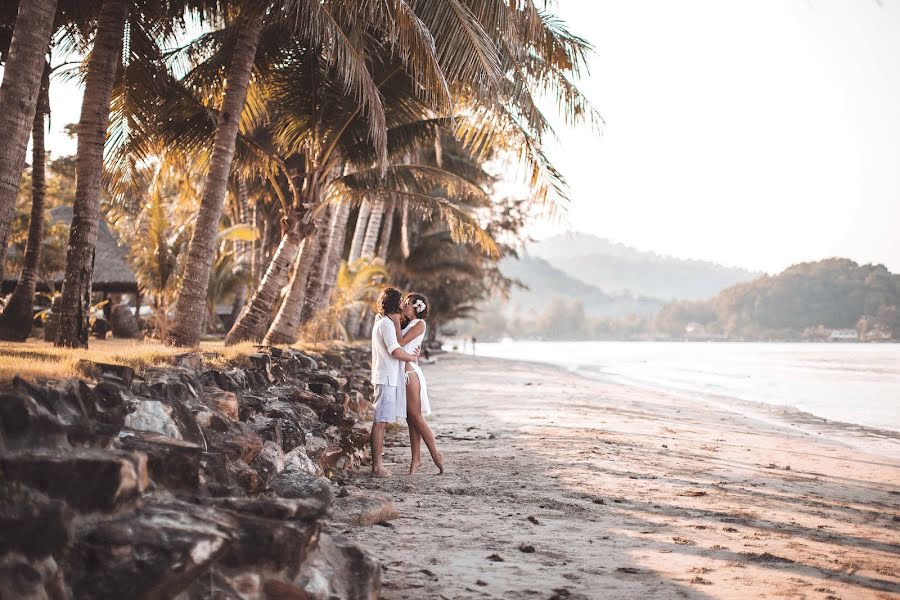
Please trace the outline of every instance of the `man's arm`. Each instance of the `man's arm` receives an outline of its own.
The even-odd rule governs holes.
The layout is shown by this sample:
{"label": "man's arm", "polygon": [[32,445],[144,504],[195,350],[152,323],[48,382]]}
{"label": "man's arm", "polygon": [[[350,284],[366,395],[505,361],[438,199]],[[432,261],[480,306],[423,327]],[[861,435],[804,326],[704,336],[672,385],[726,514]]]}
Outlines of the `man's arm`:
{"label": "man's arm", "polygon": [[395,325],[390,318],[382,318],[380,325],[381,334],[388,351],[393,357],[406,362],[417,362],[417,356],[404,351],[397,340]]}

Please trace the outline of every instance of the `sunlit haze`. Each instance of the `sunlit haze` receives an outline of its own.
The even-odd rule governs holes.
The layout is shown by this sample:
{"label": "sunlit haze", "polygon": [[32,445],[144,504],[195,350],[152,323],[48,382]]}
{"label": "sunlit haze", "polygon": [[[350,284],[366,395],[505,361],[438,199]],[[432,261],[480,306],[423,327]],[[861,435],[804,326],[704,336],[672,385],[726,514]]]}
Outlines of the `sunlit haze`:
{"label": "sunlit haze", "polygon": [[[664,254],[775,272],[795,262],[842,255],[860,262],[880,262],[900,272],[900,2],[867,0],[757,0],[750,2],[711,0],[622,2],[610,0],[559,0],[558,11],[574,31],[595,45],[590,74],[579,83],[607,121],[603,135],[558,127],[559,144],[550,144],[550,155],[570,182],[572,203],[562,223],[536,225],[531,232],[538,238],[571,228]],[[52,90],[52,130],[48,144],[54,156],[74,152],[75,144],[62,133],[65,124],[78,121],[81,91],[76,84],[56,81]]]}

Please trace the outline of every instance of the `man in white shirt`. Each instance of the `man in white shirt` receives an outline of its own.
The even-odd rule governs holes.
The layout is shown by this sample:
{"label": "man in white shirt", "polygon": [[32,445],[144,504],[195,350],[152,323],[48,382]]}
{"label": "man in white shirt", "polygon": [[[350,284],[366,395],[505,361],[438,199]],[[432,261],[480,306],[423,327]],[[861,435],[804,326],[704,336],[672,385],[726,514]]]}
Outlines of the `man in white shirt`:
{"label": "man in white shirt", "polygon": [[378,312],[372,330],[372,380],[375,390],[375,414],[371,436],[372,474],[377,477],[390,477],[391,473],[383,466],[382,457],[384,434],[388,423],[406,418],[404,369],[401,362],[417,362],[417,356],[404,351],[397,340],[396,325],[400,318],[402,296],[399,290],[392,288],[384,288],[376,301]]}

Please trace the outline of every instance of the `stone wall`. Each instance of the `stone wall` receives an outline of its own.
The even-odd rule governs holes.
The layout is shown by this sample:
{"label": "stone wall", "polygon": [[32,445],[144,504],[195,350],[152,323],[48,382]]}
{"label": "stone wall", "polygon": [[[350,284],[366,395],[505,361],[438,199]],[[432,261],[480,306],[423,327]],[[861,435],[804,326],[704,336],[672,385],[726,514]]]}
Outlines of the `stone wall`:
{"label": "stone wall", "polygon": [[361,497],[355,488],[338,488],[341,472],[368,461],[368,430],[359,423],[369,404],[368,351],[348,349],[320,356],[273,349],[249,356],[253,367],[218,370],[204,366],[202,354],[181,355],[171,367],[148,369],[138,375],[127,367],[91,363],[95,383],[76,380],[38,385],[15,379],[11,391],[0,394],[0,598],[120,598],[237,599],[378,598],[380,564],[365,552],[328,533],[328,520],[337,519],[342,525],[368,525],[397,515],[385,498]]}

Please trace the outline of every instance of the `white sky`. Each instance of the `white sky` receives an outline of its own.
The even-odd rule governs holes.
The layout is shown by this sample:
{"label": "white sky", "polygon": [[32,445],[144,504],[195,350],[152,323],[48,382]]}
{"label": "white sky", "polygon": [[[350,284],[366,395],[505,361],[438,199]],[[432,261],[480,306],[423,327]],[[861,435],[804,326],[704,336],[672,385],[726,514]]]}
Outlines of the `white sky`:
{"label": "white sky", "polygon": [[[573,203],[563,222],[534,228],[536,238],[572,228],[647,250],[773,272],[800,261],[841,255],[862,262],[880,262],[900,273],[900,0],[558,0],[557,10],[575,32],[595,44],[590,75],[580,83],[608,123],[601,138],[580,130],[558,129],[560,143],[548,151],[571,185]],[[62,133],[65,124],[78,121],[82,91],[57,79],[51,88],[52,122],[48,146],[55,156],[74,152],[76,144]]]}
{"label": "white sky", "polygon": [[[892,0],[558,0],[558,10],[574,32],[591,41],[596,49],[589,76],[580,83],[608,123],[601,139],[585,131],[558,130],[561,144],[549,152],[570,183],[573,203],[567,218],[570,227],[648,250],[775,272],[793,263],[836,256],[886,264],[894,273],[900,271],[900,2]],[[564,227],[538,228],[538,237]]]}

